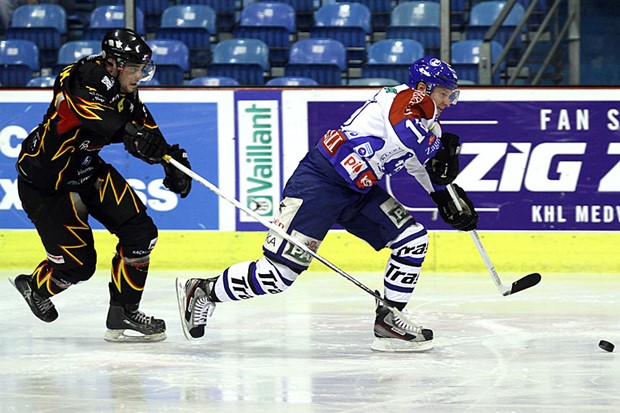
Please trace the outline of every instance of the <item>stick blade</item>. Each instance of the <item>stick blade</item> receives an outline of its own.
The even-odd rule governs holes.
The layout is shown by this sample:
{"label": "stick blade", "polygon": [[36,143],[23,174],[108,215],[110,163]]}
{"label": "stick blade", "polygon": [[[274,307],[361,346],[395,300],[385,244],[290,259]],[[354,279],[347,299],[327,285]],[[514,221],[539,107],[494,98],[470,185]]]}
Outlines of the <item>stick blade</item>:
{"label": "stick blade", "polygon": [[513,294],[518,292],[532,287],[536,285],[540,282],[542,278],[539,273],[531,273],[520,279],[512,283],[510,290],[505,292],[504,295],[508,295]]}

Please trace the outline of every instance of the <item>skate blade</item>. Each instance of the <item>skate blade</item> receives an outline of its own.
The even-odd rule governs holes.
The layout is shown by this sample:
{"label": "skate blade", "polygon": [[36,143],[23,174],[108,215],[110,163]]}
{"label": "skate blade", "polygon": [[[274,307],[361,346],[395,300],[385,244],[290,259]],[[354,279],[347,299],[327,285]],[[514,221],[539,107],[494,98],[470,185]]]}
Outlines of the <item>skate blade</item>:
{"label": "skate blade", "polygon": [[184,335],[188,341],[195,339],[191,335],[184,317],[185,313],[186,301],[186,295],[184,291],[186,280],[181,278],[176,278],[176,288],[177,300],[181,324],[183,331]]}
{"label": "skate blade", "polygon": [[376,337],[371,345],[371,350],[381,352],[422,352],[431,350],[434,346],[433,340],[422,341],[424,342],[406,341],[393,338],[380,338]]}
{"label": "skate blade", "polygon": [[[149,335],[143,335],[136,332],[132,330],[115,330],[107,329],[107,330],[104,336],[104,340],[110,342],[159,342],[165,340],[167,337],[165,332]],[[136,333],[135,335],[130,334],[126,334],[126,331]]]}

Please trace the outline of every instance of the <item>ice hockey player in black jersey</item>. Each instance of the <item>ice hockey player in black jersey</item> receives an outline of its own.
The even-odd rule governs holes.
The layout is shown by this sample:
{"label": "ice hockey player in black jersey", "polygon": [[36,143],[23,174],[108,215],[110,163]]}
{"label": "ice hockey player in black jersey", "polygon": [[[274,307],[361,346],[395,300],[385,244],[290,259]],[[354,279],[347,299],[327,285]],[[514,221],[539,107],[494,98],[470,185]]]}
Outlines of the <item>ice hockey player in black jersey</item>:
{"label": "ice hockey player in black jersey", "polygon": [[22,295],[35,316],[47,323],[59,317],[51,298],[75,284],[88,280],[96,270],[96,254],[89,216],[95,219],[118,238],[109,285],[110,302],[104,339],[108,341],[160,341],[166,338],[164,320],[146,315],[138,309],[147,278],[150,254],[157,242],[158,232],[143,203],[121,174],[101,158],[99,152],[105,145],[122,144],[130,154],[150,164],[163,164],[164,183],[167,188],[185,198],[191,190],[191,179],[161,160],[166,153],[189,168],[186,151],[177,145],[169,145],[147,108],[138,96],[138,83],[152,77],[155,70],[151,48],[133,31],[125,28],[108,31],[102,42],[102,53],[86,57],[64,68],[55,81],[52,101],[42,121],[23,142],[17,165],[19,194],[24,210],[36,228],[46,252],[46,257],[30,275],[19,275],[10,281]]}
{"label": "ice hockey player in black jersey", "polygon": [[[455,185],[460,209],[445,188],[457,177],[459,167],[458,156],[460,149],[459,136],[443,132],[439,119],[442,112],[456,103],[459,95],[457,75],[447,63],[432,57],[425,57],[411,64],[409,82],[398,86],[382,88],[346,120],[338,130],[328,130],[301,162],[286,183],[274,222],[294,238],[316,251],[330,228],[336,224],[365,241],[375,249],[390,248],[391,252],[384,275],[384,299],[390,306],[380,302],[375,309],[374,338],[371,348],[377,351],[422,351],[432,348],[433,331],[415,324],[402,312],[414,291],[428,247],[428,232],[401,204],[377,183],[386,176],[405,171],[427,191],[437,206],[443,220],[458,230],[468,231],[477,228],[478,216],[473,205],[462,188]],[[257,260],[234,264],[213,278],[177,279],[177,295],[184,333],[188,339],[203,337],[206,324],[217,303],[242,300],[259,296],[279,293],[287,289],[309,265],[311,256],[270,230],[263,247],[263,256]]]}

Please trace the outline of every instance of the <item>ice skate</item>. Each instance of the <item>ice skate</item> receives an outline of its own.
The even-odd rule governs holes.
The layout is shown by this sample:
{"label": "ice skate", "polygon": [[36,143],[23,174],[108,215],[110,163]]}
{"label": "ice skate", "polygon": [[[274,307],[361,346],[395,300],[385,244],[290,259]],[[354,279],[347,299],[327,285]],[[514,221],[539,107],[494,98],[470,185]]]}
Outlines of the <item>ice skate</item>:
{"label": "ice skate", "polygon": [[156,342],[165,340],[167,336],[165,333],[166,328],[164,320],[145,315],[144,313],[138,310],[138,304],[122,304],[111,301],[106,322],[107,330],[104,336],[104,340],[112,342]]}
{"label": "ice skate", "polygon": [[176,287],[179,309],[184,335],[189,340],[203,336],[208,317],[212,314],[215,308],[215,304],[210,297],[211,291],[216,279],[204,279],[194,278],[187,280],[180,278],[176,278]]}
{"label": "ice skate", "polygon": [[386,352],[416,352],[430,350],[433,346],[433,334],[432,330],[423,328],[414,324],[404,316],[394,314],[385,304],[378,302],[376,312],[376,317],[374,327],[374,331],[375,339],[371,346],[371,350]]}
{"label": "ice skate", "polygon": [[54,305],[50,299],[40,296],[31,286],[30,276],[23,274],[9,280],[14,287],[18,290],[25,300],[35,316],[45,322],[51,322],[57,319],[58,315]]}

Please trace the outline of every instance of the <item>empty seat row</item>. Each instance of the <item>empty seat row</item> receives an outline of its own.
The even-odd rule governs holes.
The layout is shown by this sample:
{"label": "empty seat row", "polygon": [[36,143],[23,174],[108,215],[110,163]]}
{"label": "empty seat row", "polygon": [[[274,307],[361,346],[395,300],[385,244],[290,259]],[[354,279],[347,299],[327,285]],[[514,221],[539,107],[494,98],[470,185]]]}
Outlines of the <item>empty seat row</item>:
{"label": "empty seat row", "polygon": [[[372,33],[372,15],[369,7],[362,3],[352,2],[325,3],[314,14],[310,35],[314,38],[333,38],[344,44],[347,49],[348,64],[361,63],[366,60],[366,47]],[[271,49],[271,64],[284,65],[290,43],[296,39],[296,12],[287,2],[251,2],[241,9],[239,23],[233,32],[236,38],[256,38],[265,42]],[[218,34],[216,13],[211,6],[201,4],[167,6],[162,12],[159,25],[154,34],[156,39],[175,39],[183,41],[190,49],[190,63],[194,66],[204,65],[209,59],[210,46],[215,42]],[[54,4],[22,5],[15,10],[6,38],[11,39],[19,38],[34,41],[40,49],[42,66],[47,66],[52,62],[66,32],[66,14],[61,6]],[[439,51],[440,37],[440,4],[434,1],[410,1],[399,4],[392,10],[390,23],[386,30],[386,37],[390,39],[413,39],[422,43],[428,54],[437,55]],[[109,28],[125,27],[124,5],[104,5],[95,8],[91,13],[89,25],[85,28],[82,39],[89,40],[100,40]],[[465,35],[469,39],[482,38],[505,5],[505,1],[485,1],[475,5],[472,9]],[[516,4],[498,33],[496,40],[503,46],[518,23],[523,17],[524,11],[522,4]],[[145,34],[144,11],[136,7],[136,31],[141,35]],[[522,46],[518,36],[512,54],[516,55]],[[141,2],[144,7],[155,9],[149,2]]]}
{"label": "empty seat row", "polygon": [[[346,47],[334,39],[302,39],[292,45],[284,70],[286,76],[311,78],[321,85],[342,85],[347,70]],[[210,77],[233,77],[242,85],[263,85],[266,78],[270,76],[269,49],[262,41],[255,39],[229,39],[218,43],[213,50],[213,58],[205,67]],[[409,65],[426,54],[420,42],[409,39],[393,40],[387,39],[372,44],[368,50],[369,58],[362,66],[361,75],[365,78],[389,78],[403,81],[407,79]],[[23,86],[40,67],[36,45],[30,41],[18,40],[0,41],[0,83],[6,86]],[[158,85],[171,86],[183,85],[190,76],[189,50],[185,44],[177,40],[147,40],[153,51],[153,58],[157,66],[155,77]],[[463,40],[452,44],[452,62],[460,78],[477,82],[480,40]],[[53,73],[57,74],[64,66],[92,53],[101,53],[99,41],[73,41],[65,44],[60,49]],[[502,46],[492,41],[492,57],[495,62],[502,50]],[[500,84],[498,71],[492,83]]]}

